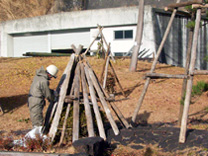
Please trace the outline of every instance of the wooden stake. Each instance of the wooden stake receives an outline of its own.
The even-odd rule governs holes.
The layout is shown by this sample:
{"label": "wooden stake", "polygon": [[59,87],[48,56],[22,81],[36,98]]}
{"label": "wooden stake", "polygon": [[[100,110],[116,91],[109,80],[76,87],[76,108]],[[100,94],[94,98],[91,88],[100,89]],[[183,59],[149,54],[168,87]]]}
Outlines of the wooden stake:
{"label": "wooden stake", "polygon": [[[104,89],[105,88],[100,87],[101,91],[102,92],[103,92],[106,98],[106,101],[108,98],[109,103],[111,107],[115,113],[122,124],[127,128],[129,128],[133,126],[129,125],[127,121],[117,106],[116,108],[116,105],[111,103],[109,102],[112,102],[115,100],[111,100],[110,96],[108,94]],[[88,62],[85,62],[89,65],[87,66],[90,66]]]}
{"label": "wooden stake", "polygon": [[88,136],[91,137],[95,136],[94,131],[93,121],[92,116],[91,109],[89,103],[88,94],[86,81],[85,76],[84,69],[84,65],[82,64],[80,64],[81,68],[81,79],[83,91],[84,102],[85,112],[86,117],[87,121]]}
{"label": "wooden stake", "polygon": [[59,123],[60,118],[62,111],[65,97],[67,92],[68,86],[68,84],[70,80],[72,77],[71,78],[71,73],[73,69],[73,67],[75,63],[75,56],[73,53],[73,56],[72,54],[69,62],[65,70],[66,70],[66,76],[60,90],[60,94],[59,98],[56,112],[53,120],[51,126],[49,133],[49,137],[50,136],[52,141],[54,140],[57,130]]}
{"label": "wooden stake", "polygon": [[76,99],[76,100],[73,101],[73,135],[72,142],[73,142],[79,139],[79,102],[80,86],[80,64],[78,63],[76,68],[75,75],[75,82],[74,91],[74,95]]}
{"label": "wooden stake", "polygon": [[4,112],[0,103],[0,113],[1,111],[3,115],[4,113]]}
{"label": "wooden stake", "polygon": [[187,82],[186,96],[185,98],[184,109],[182,119],[181,128],[180,132],[179,141],[180,143],[184,143],[186,139],[187,124],[188,118],[188,114],[190,102],[192,89],[193,81],[193,76],[195,65],[196,60],[196,56],[197,44],[199,31],[201,18],[201,9],[197,9],[196,18],[196,22],[194,31],[193,42],[192,46],[191,59],[189,71],[190,77]]}
{"label": "wooden stake", "polygon": [[139,8],[137,28],[137,33],[135,43],[136,44],[133,49],[131,60],[130,67],[129,66],[129,71],[134,72],[136,71],[138,59],[138,55],[140,48],[142,39],[143,29],[144,12],[144,0],[139,0]]}
{"label": "wooden stake", "polygon": [[100,137],[102,137],[105,141],[106,139],[106,137],[104,127],[100,113],[98,106],[97,99],[96,101],[96,96],[92,81],[89,75],[87,68],[84,68],[85,72],[85,73],[89,87],[90,94],[92,102],[95,115],[96,119],[99,132]]}
{"label": "wooden stake", "polygon": [[[67,120],[67,119],[69,115],[71,104],[72,103],[68,103],[66,111],[64,120],[63,124],[62,131],[59,143],[59,146],[61,146],[64,138],[66,128]],[[69,94],[70,98],[73,94],[74,90],[74,86],[75,82],[74,84],[75,79],[74,78],[70,92],[70,96]],[[66,102],[66,99],[65,100]]]}
{"label": "wooden stake", "polygon": [[[103,40],[106,46],[107,48],[110,43],[108,44],[102,32],[102,30],[101,26],[98,25],[98,28],[102,37]],[[109,54],[111,58],[113,61],[114,63],[115,61],[115,60],[112,53],[111,52],[110,50],[110,54]]]}
{"label": "wooden stake", "polygon": [[64,120],[63,124],[62,131],[59,143],[59,145],[60,147],[62,143],[64,138],[66,127],[67,121],[68,115],[69,117],[70,108],[71,104],[68,104],[67,107]]}
{"label": "wooden stake", "polygon": [[172,75],[168,74],[156,73],[149,73],[145,74],[146,77],[150,77],[152,79],[159,79],[157,78],[164,79],[162,78],[166,79],[170,78],[177,79],[186,79],[187,77],[187,75],[181,75],[183,74],[179,75]]}
{"label": "wooden stake", "polygon": [[95,77],[94,73],[90,67],[86,64],[85,67],[86,69],[89,73],[91,79],[96,90],[101,101],[103,107],[106,113],[106,115],[110,123],[115,134],[116,135],[120,134],[119,133],[119,130],[114,120],[110,110],[107,103],[105,99],[102,91],[99,84],[98,83],[96,76]]}
{"label": "wooden stake", "polygon": [[108,55],[105,68],[105,73],[103,81],[103,89],[107,88],[106,87],[107,78],[108,72],[108,68],[110,60],[110,57]]}
{"label": "wooden stake", "polygon": [[188,6],[194,4],[202,4],[203,2],[203,0],[195,0],[191,1],[183,2],[179,3],[175,3],[171,4],[166,7],[165,6],[165,10],[168,10],[170,8],[175,8]]}
{"label": "wooden stake", "polygon": [[[177,9],[174,9],[173,13],[172,14],[169,22],[164,35],[159,47],[157,51],[156,56],[154,60],[151,68],[150,73],[153,73],[156,67],[157,62],[164,46],[164,45],[169,33],[174,19],[177,11]],[[132,122],[135,123],[137,115],[139,111],[142,104],[143,100],[145,96],[150,82],[150,78],[147,78],[147,79],[144,86],[143,90],[138,101],[137,106],[132,117]],[[177,3],[181,2],[179,1],[181,0],[177,0]]]}
{"label": "wooden stake", "polygon": [[132,127],[127,121],[117,106],[112,102],[110,104],[112,108],[121,122],[124,126],[124,127],[128,129]]}
{"label": "wooden stake", "polygon": [[92,42],[91,43],[90,45],[83,54],[84,55],[86,55],[89,50],[94,43],[97,38],[100,34],[100,30],[99,32]]}
{"label": "wooden stake", "polygon": [[[58,101],[55,102],[55,104],[53,100],[48,107],[45,118],[44,125],[42,130],[43,134],[47,134],[50,127],[49,128],[49,123],[50,123],[54,115],[57,105]],[[65,68],[65,69],[60,80],[58,85],[56,89],[56,91],[59,95],[60,93],[60,89],[66,77],[66,75],[68,68]],[[69,60],[68,65],[70,62]]]}
{"label": "wooden stake", "polygon": [[[189,37],[188,46],[186,60],[185,72],[183,73],[186,75],[188,75],[189,68],[190,64],[191,54],[191,50],[193,39],[193,29],[190,29],[189,32]],[[184,99],[185,94],[186,90],[187,83],[187,79],[184,79],[183,82],[181,96],[181,101],[185,100]],[[179,127],[181,124],[181,123],[183,112],[184,105],[181,102],[180,105],[179,116],[178,123]],[[192,14],[192,18],[194,17]]]}
{"label": "wooden stake", "polygon": [[195,72],[194,70],[194,75],[208,75],[208,70],[196,70]]}
{"label": "wooden stake", "polygon": [[105,58],[105,59],[101,73],[100,77],[99,81],[100,79],[100,82],[102,82],[103,76],[105,69],[106,63],[109,55],[110,47],[110,43],[108,46],[107,52]]}
{"label": "wooden stake", "polygon": [[115,78],[119,86],[124,97],[126,98],[128,96],[126,96],[122,87],[117,76],[117,75],[111,62],[109,60],[109,63],[113,73],[114,73]]}
{"label": "wooden stake", "polygon": [[208,4],[203,5],[199,4],[193,4],[192,7],[192,9],[204,8],[208,8]]}

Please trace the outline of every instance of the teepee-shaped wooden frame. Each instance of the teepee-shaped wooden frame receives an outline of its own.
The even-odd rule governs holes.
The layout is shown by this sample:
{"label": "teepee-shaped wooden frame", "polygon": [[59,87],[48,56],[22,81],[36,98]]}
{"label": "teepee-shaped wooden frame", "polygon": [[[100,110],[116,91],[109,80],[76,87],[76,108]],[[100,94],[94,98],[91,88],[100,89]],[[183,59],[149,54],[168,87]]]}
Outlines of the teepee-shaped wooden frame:
{"label": "teepee-shaped wooden frame", "polygon": [[73,44],[72,47],[76,54],[72,54],[59,83],[56,90],[59,95],[58,101],[54,103],[50,103],[46,114],[45,121],[43,129],[43,133],[48,134],[53,142],[58,130],[60,120],[63,110],[64,105],[67,105],[66,112],[64,115],[64,120],[61,134],[59,144],[60,145],[62,144],[66,129],[66,125],[71,105],[73,105],[73,119],[72,138],[72,142],[73,142],[79,139],[79,124],[80,104],[84,104],[85,111],[87,124],[87,131],[89,137],[95,136],[91,109],[89,104],[92,103],[93,109],[95,116],[100,137],[106,140],[106,136],[104,126],[98,105],[98,101],[100,101],[100,104],[103,109],[110,124],[116,136],[119,134],[119,130],[115,121],[111,113],[111,109],[115,112],[120,122],[125,126],[123,127],[129,128],[130,126],[127,121],[119,110],[113,102],[113,101],[103,88],[101,86],[96,75],[93,70],[86,58],[86,54],[92,45],[82,54],[80,54],[82,50],[83,46],[79,46],[77,49]]}
{"label": "teepee-shaped wooden frame", "polygon": [[[203,5],[203,0],[197,0],[180,3],[180,0],[177,0],[177,4],[172,4],[167,7],[166,10],[173,10],[171,17],[164,35],[153,62],[150,72],[146,76],[147,78],[142,92],[138,101],[138,103],[134,113],[132,117],[132,122],[135,123],[137,115],[141,106],[147,91],[151,79],[160,78],[175,78],[183,79],[187,81],[186,86],[186,91],[185,100],[182,119],[181,122],[181,128],[180,132],[179,141],[180,143],[184,143],[186,139],[187,124],[188,118],[188,114],[190,102],[194,75],[208,75],[208,71],[197,71],[195,70],[195,66],[197,50],[197,43],[200,26],[201,16],[201,8],[208,7],[207,5]],[[154,73],[154,72],[157,62],[162,51],[162,49],[164,45],[168,35],[174,19],[177,11],[177,8],[186,6],[189,5],[193,5],[191,6],[197,8],[196,18],[195,22],[196,22],[193,35],[193,39],[191,49],[191,53],[187,58],[187,73],[180,75],[173,75]],[[190,64],[189,62],[190,59]]]}

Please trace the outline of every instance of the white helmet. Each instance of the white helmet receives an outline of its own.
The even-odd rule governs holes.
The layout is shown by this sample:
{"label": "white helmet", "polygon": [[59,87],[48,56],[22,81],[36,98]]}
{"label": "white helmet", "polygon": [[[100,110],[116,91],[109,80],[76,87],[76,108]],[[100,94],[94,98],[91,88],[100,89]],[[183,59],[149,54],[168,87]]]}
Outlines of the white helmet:
{"label": "white helmet", "polygon": [[58,68],[54,65],[49,65],[46,69],[47,72],[55,78],[56,78],[58,72]]}

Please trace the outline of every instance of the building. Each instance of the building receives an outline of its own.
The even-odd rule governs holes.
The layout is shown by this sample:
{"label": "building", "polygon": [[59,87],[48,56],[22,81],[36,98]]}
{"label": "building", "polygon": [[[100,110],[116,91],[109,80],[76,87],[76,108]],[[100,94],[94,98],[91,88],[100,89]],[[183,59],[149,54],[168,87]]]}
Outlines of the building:
{"label": "building", "polygon": [[[58,52],[72,52],[71,44],[77,46],[80,44],[84,46],[84,49],[87,49],[94,38],[98,24],[104,27],[103,33],[107,41],[111,43],[111,50],[115,56],[123,56],[131,50],[135,43],[136,29],[138,14],[138,7],[134,6],[129,6],[127,7],[110,8],[102,9],[97,9],[80,11],[66,12],[24,19],[2,22],[0,26],[0,34],[1,38],[0,43],[0,56],[5,57],[22,57],[23,54],[27,52],[45,52],[49,53]],[[160,58],[160,62],[177,66],[185,67],[188,38],[188,30],[187,25],[189,18],[181,15],[177,15],[174,21]],[[165,12],[163,10],[155,9],[148,5],[146,5],[144,15],[144,27],[142,43],[140,51],[144,52],[143,57],[153,57],[160,44],[170,18],[171,13]],[[208,69],[208,63],[204,59],[208,54],[208,42],[207,44],[208,35],[207,19],[204,19],[202,23],[204,23],[200,30],[200,32],[196,65],[196,69]],[[90,50],[94,51],[97,49],[97,43],[95,43]]]}
{"label": "building", "polygon": [[[69,12],[59,13],[55,14],[23,19],[2,22],[0,27],[1,35],[1,46],[0,55],[4,57],[21,57],[24,53],[29,52],[58,52],[69,51],[72,49],[71,46],[73,43],[76,47],[80,44],[84,46],[85,50],[88,47],[93,39],[98,24],[104,27],[103,33],[107,41],[111,43],[111,51],[115,54],[122,55],[122,53],[128,52],[134,44],[136,30],[138,11],[138,7],[122,7],[120,8],[108,9],[90,10]],[[145,6],[145,18],[144,37],[142,47],[142,49],[148,49],[147,55],[151,55],[155,50],[153,30],[152,19],[152,8],[149,6]],[[95,42],[91,50],[96,50],[97,46]],[[125,33],[122,38],[121,33]]]}

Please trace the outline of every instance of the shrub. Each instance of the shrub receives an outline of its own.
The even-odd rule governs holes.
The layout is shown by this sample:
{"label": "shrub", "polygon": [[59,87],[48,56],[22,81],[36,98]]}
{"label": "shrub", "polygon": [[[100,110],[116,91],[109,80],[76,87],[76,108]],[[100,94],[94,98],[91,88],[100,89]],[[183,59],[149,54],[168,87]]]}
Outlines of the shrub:
{"label": "shrub", "polygon": [[[204,92],[208,91],[208,83],[207,83],[203,81],[199,81],[198,80],[197,85],[193,85],[192,90],[191,96],[193,97],[197,95],[198,96],[202,94]],[[183,105],[184,105],[185,97],[186,93],[182,96],[184,97],[180,100],[180,104]]]}
{"label": "shrub", "polygon": [[200,95],[204,92],[208,91],[208,83],[207,83],[203,81],[199,81],[199,83],[198,81],[196,86],[195,84],[192,88],[192,96],[199,95]]}
{"label": "shrub", "polygon": [[5,137],[1,136],[0,139],[0,151],[3,150],[7,150],[8,151],[12,149],[13,147],[13,141],[12,137],[8,137],[4,136]]}
{"label": "shrub", "polygon": [[38,134],[37,133],[36,138],[26,138],[25,143],[26,147],[25,149],[30,152],[33,151],[39,152],[46,151],[49,149],[51,149],[52,145],[49,138],[45,138]]}

